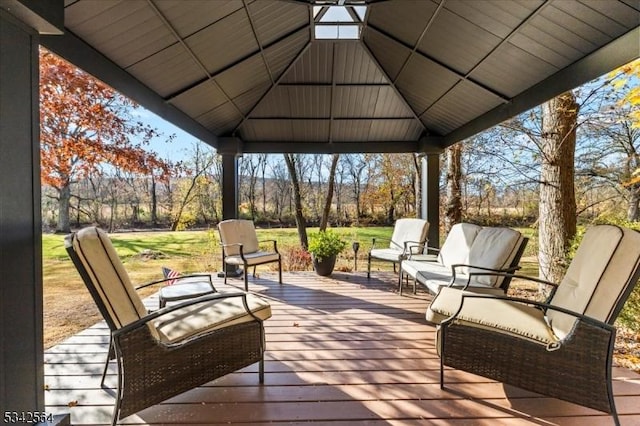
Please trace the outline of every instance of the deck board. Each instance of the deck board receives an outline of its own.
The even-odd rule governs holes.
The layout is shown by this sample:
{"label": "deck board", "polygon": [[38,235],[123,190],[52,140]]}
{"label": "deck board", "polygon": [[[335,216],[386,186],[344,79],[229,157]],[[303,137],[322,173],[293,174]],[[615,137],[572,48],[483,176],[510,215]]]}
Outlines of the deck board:
{"label": "deck board", "polygon": [[[446,371],[447,389],[439,388],[439,362],[434,345],[435,330],[424,321],[424,313],[430,298],[425,294],[398,296],[395,287],[395,278],[391,272],[377,273],[368,281],[363,273],[336,273],[329,278],[307,273],[286,273],[283,286],[274,281],[275,276],[264,274],[251,282],[250,289],[270,300],[274,317],[266,321],[265,385],[259,385],[255,364],[123,419],[122,424],[150,425],[277,424],[328,424],[336,426],[358,423],[397,425],[425,424],[442,425],[613,425],[610,415],[498,383],[472,374],[450,369]],[[108,329],[102,321],[45,352],[45,400],[49,413],[71,412],[73,425],[109,425],[115,393],[100,389],[99,384],[108,343]],[[623,425],[640,425],[640,375],[616,367],[613,372],[617,405]],[[106,382],[110,387],[116,383],[115,367],[110,365]],[[151,297],[146,302],[152,307],[157,306],[157,298]],[[242,285],[239,280],[230,280],[231,284]]]}

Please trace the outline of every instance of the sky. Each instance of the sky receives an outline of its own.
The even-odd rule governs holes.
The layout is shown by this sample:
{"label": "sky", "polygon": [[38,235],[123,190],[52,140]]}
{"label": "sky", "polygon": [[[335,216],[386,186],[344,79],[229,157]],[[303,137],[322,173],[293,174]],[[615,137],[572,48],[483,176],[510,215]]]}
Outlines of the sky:
{"label": "sky", "polygon": [[[189,152],[191,151],[194,144],[203,142],[186,132],[142,107],[133,112],[142,122],[151,126],[152,128],[156,128],[164,136],[155,138],[150,143],[145,149],[156,152],[161,158],[173,161],[184,161],[190,157]],[[166,142],[168,138],[172,133],[176,135],[175,139],[170,142]]]}

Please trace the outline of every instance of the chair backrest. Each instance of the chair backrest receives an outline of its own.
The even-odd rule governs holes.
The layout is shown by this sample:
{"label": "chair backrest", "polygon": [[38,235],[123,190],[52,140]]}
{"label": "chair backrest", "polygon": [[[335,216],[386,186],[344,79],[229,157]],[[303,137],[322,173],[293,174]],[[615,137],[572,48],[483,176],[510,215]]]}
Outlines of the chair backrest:
{"label": "chair backrest", "polygon": [[474,224],[466,223],[458,223],[453,225],[444,242],[438,254],[438,261],[444,266],[449,267],[454,264],[469,264],[469,254],[472,245],[477,235],[483,227]]}
{"label": "chair backrest", "polygon": [[[504,269],[510,267],[515,258],[518,253],[522,254],[523,235],[518,231],[510,228],[502,227],[483,227],[478,233],[471,247],[469,254],[469,264],[487,268],[498,269]],[[473,278],[472,282],[487,286],[499,287],[505,278],[488,275],[480,275]],[[473,268],[469,268],[471,271],[466,272],[473,272]]]}
{"label": "chair backrest", "polygon": [[[632,230],[612,225],[599,225],[589,228],[584,235],[580,245],[550,303],[610,324],[613,324],[640,275],[640,233]],[[574,317],[550,309],[546,315],[556,335],[562,338],[570,332],[575,323]]]}
{"label": "chair backrest", "polygon": [[105,232],[95,227],[89,227],[68,235],[65,239],[65,247],[106,322],[112,330],[118,329],[145,316],[148,312],[132,284],[128,275],[109,238]]}
{"label": "chair backrest", "polygon": [[426,241],[429,227],[429,222],[423,219],[413,218],[404,218],[396,220],[393,232],[389,248],[403,250],[405,242],[413,241],[419,243],[423,246]]}
{"label": "chair backrest", "polygon": [[[244,254],[257,252],[259,249],[259,244],[254,224],[252,220],[234,219],[230,219],[219,222],[218,226],[219,233],[223,245],[234,244],[242,244]],[[230,246],[224,248],[225,255],[238,255],[241,249],[237,246]]]}

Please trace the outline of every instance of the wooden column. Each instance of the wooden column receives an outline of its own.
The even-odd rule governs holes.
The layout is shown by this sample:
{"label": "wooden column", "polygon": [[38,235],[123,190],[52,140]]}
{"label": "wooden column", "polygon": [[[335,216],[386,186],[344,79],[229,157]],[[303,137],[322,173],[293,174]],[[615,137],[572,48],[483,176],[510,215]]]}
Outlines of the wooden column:
{"label": "wooden column", "polygon": [[222,158],[222,215],[223,219],[230,219],[238,217],[238,206],[239,202],[238,191],[238,161],[242,154],[242,142],[240,139],[231,137],[224,137],[219,139],[218,153]]}
{"label": "wooden column", "polygon": [[440,231],[439,233],[440,223],[439,209],[440,189],[439,181],[440,175],[440,151],[435,152],[430,152],[423,155],[421,160],[422,176],[421,189],[422,187],[422,194],[421,217],[430,223],[428,235],[429,246],[436,247],[440,247]]}
{"label": "wooden column", "polygon": [[61,32],[57,29],[62,27],[63,1],[38,2],[27,0],[6,0],[1,3],[0,18],[0,278],[0,416],[7,411],[43,412],[44,407],[43,314],[41,221],[40,206],[39,105],[39,34]]}

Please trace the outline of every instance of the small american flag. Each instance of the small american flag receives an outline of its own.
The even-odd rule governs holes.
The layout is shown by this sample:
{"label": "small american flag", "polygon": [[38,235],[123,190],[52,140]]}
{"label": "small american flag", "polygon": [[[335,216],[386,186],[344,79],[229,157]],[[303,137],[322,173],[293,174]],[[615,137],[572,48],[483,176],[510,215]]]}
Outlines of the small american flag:
{"label": "small american flag", "polygon": [[162,271],[165,278],[174,278],[168,281],[167,281],[166,285],[171,285],[175,284],[176,280],[180,275],[180,273],[179,272],[167,267],[162,266]]}

